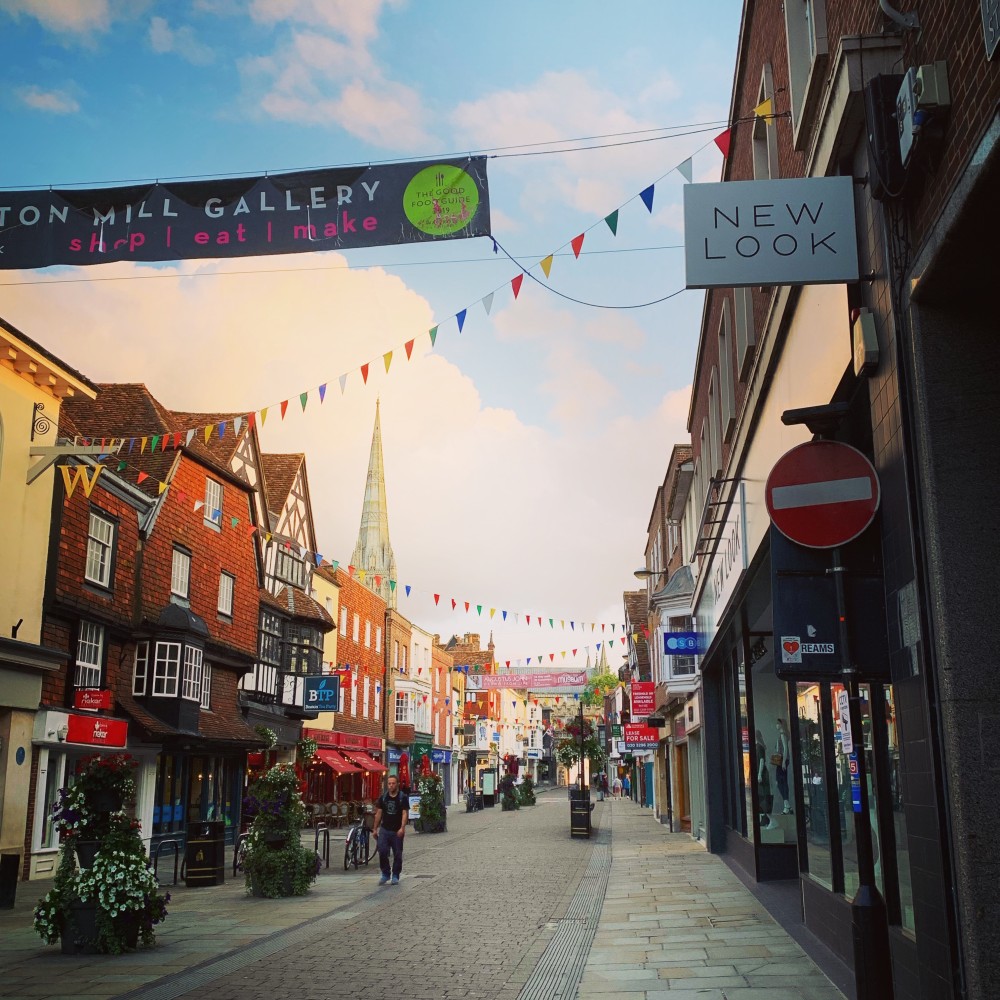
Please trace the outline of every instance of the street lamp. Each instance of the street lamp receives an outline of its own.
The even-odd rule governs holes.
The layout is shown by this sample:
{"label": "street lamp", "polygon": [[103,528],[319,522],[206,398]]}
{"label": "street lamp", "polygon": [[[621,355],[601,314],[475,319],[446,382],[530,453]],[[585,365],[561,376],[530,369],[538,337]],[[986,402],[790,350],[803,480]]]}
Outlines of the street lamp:
{"label": "street lamp", "polygon": [[666,570],[655,570],[644,567],[637,568],[633,574],[636,579],[643,580],[651,578],[657,578],[661,576],[665,576],[667,572]]}

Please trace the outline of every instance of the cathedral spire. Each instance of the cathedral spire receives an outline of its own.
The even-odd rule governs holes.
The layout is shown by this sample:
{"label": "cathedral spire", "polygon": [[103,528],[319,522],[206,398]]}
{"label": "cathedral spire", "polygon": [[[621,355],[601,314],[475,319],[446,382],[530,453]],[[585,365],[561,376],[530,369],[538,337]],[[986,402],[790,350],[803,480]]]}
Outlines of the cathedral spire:
{"label": "cathedral spire", "polygon": [[396,587],[397,575],[396,564],[389,535],[380,422],[380,401],[377,399],[375,418],[359,534],[352,558],[352,566],[365,572],[365,585],[384,599],[389,607],[396,608]]}

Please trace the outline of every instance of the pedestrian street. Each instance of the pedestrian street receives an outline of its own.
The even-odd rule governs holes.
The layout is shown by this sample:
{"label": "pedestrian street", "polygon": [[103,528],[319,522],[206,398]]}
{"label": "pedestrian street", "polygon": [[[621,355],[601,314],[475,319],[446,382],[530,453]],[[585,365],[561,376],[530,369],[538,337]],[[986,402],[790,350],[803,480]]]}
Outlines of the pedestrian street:
{"label": "pedestrian street", "polygon": [[447,834],[407,833],[401,885],[378,887],[377,859],[358,873],[343,871],[341,838],[334,839],[331,861],[307,896],[269,900],[246,897],[239,878],[216,887],[175,889],[170,914],[153,947],[123,956],[62,956],[57,947],[42,947],[32,932],[29,893],[23,891],[15,911],[0,915],[0,998],[129,997],[159,1000],[210,995],[216,1000],[406,997],[412,1000],[610,997],[722,1000],[838,1000],[842,996],[722,862],[684,834],[666,834],[650,812],[625,799],[595,803],[593,837],[571,840],[566,789],[540,792],[537,805],[514,812],[450,810]]}

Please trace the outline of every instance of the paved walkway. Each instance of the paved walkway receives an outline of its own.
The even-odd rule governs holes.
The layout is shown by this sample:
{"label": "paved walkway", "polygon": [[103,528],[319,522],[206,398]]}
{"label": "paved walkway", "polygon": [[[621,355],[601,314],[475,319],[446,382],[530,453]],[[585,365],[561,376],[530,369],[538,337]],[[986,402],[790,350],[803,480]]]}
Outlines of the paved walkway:
{"label": "paved walkway", "polygon": [[56,946],[44,947],[31,928],[31,908],[45,883],[19,884],[17,909],[0,912],[0,998],[108,998],[248,1000],[402,997],[412,1000],[573,1000],[590,996],[716,1000],[844,1000],[721,861],[683,835],[667,835],[648,812],[627,801],[598,804],[594,812],[595,836],[589,842],[569,838],[569,804],[564,790],[539,795],[539,805],[515,813],[451,811],[446,835],[407,835],[403,885],[377,888],[377,866],[351,874],[342,870],[342,840],[334,840],[332,866],[306,897],[274,901],[247,898],[240,878],[214,888],[178,888],[154,948],[123,956],[62,956]]}
{"label": "paved walkway", "polygon": [[670,834],[646,811],[629,802],[612,802],[613,858],[607,892],[579,991],[579,997],[621,997],[636,1000],[843,1000],[843,996],[722,862],[685,834]]}

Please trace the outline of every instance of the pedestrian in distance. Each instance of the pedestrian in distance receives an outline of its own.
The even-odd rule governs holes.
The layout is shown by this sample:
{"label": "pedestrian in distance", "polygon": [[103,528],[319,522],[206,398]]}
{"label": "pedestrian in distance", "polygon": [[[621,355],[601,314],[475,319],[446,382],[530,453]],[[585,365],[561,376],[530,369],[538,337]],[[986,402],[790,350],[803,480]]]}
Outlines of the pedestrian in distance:
{"label": "pedestrian in distance", "polygon": [[627,798],[630,797],[631,789],[631,783],[628,774],[626,774],[623,779],[622,784],[622,792],[623,796]]}
{"label": "pedestrian in distance", "polygon": [[623,786],[621,778],[617,775],[616,775],[613,782],[613,797],[617,799],[621,795]]}
{"label": "pedestrian in distance", "polygon": [[[399,885],[403,859],[403,845],[408,815],[408,798],[400,791],[398,775],[389,775],[387,782],[387,790],[377,799],[375,806],[374,831],[381,870],[379,885],[384,885],[390,882],[394,885]],[[392,863],[390,871],[390,851],[392,855]]]}

